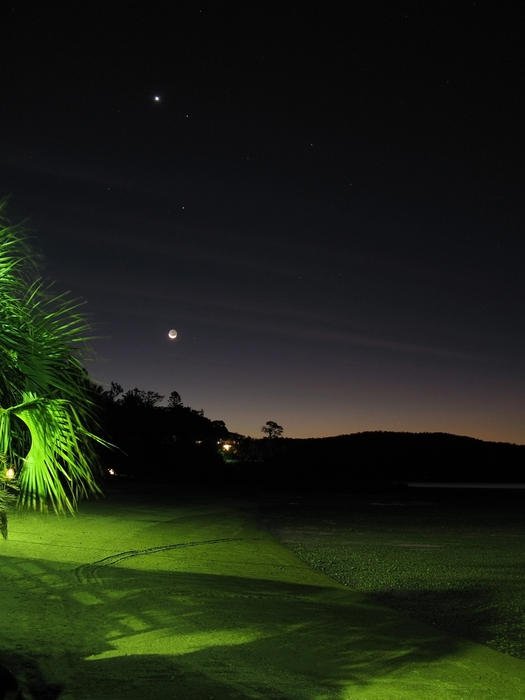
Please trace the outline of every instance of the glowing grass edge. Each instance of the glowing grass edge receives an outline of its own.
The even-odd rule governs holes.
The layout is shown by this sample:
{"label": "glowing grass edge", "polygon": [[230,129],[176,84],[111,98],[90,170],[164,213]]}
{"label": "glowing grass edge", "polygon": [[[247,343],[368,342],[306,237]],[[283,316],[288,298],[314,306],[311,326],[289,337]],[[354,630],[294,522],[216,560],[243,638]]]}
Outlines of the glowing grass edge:
{"label": "glowing grass edge", "polygon": [[22,227],[9,225],[5,217],[6,200],[0,202],[0,457],[15,469],[19,489],[18,506],[46,511],[50,506],[56,513],[74,512],[79,499],[101,492],[94,479],[93,468],[96,464],[95,443],[108,444],[88,429],[94,422],[89,380],[78,355],[88,339],[89,325],[79,309],[80,304],[65,294],[54,295],[40,280],[34,254]]}

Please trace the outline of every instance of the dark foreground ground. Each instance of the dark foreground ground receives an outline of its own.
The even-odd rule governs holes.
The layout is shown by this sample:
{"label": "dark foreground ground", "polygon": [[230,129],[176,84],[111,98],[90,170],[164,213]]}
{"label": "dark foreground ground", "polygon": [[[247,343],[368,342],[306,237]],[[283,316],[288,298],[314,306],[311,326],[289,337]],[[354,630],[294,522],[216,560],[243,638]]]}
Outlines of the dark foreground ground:
{"label": "dark foreground ground", "polygon": [[525,658],[525,490],[501,488],[403,488],[373,493],[337,495],[293,494],[269,497],[262,501],[261,518],[267,528],[306,563],[353,590],[366,592],[379,602],[439,628],[521,658]]}

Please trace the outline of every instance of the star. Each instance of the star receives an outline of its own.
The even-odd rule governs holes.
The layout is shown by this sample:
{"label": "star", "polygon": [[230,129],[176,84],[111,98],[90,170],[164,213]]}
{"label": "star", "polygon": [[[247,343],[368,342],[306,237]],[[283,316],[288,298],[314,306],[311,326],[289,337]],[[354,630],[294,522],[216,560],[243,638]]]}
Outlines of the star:
{"label": "star", "polygon": [[154,102],[159,103],[161,101],[161,97],[158,95],[154,95],[153,100]]}

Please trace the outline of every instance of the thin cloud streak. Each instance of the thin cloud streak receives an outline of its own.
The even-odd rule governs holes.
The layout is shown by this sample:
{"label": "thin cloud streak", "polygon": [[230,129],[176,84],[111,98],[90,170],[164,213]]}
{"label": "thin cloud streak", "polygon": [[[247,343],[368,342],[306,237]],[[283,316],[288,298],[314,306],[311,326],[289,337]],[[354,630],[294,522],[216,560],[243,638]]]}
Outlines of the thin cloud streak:
{"label": "thin cloud streak", "polygon": [[[469,361],[482,361],[486,359],[480,354],[473,354],[447,348],[425,345],[388,338],[380,338],[360,333],[354,330],[340,331],[334,330],[333,326],[341,326],[340,322],[334,319],[327,325],[327,317],[288,309],[274,309],[270,311],[253,304],[213,299],[199,301],[192,297],[176,295],[149,294],[145,297],[142,291],[123,294],[126,298],[133,296],[142,301],[151,301],[159,320],[165,317],[169,310],[172,314],[174,303],[185,310],[184,316],[191,317],[192,323],[213,325],[219,327],[266,335],[269,333],[283,337],[326,343],[341,344],[381,349],[404,353],[411,353]],[[151,308],[139,309],[135,303],[129,303],[125,312],[128,318],[152,318]],[[105,304],[105,310],[122,316],[122,301]],[[217,318],[217,314],[203,312],[202,307],[218,309],[222,311],[231,312],[231,316]],[[165,310],[158,307],[159,300],[169,305]],[[268,316],[280,318],[279,324],[268,320]],[[242,311],[242,318],[237,320],[232,317]],[[98,284],[95,288],[100,292],[102,288]],[[116,291],[112,288],[110,298]],[[302,322],[308,322],[308,328]],[[201,309],[196,312],[195,307]]]}

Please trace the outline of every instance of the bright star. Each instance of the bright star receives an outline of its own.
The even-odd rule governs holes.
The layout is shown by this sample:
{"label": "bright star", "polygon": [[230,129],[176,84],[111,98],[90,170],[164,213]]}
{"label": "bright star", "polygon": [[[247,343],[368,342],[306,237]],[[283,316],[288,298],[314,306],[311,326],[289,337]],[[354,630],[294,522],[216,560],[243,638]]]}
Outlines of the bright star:
{"label": "bright star", "polygon": [[155,95],[153,98],[154,102],[159,102],[161,101],[161,97],[159,95]]}

